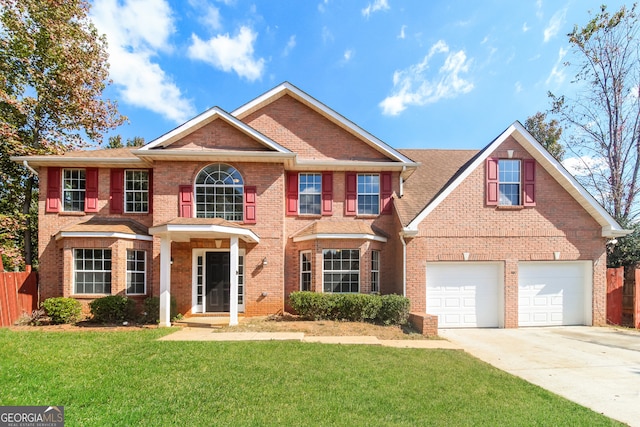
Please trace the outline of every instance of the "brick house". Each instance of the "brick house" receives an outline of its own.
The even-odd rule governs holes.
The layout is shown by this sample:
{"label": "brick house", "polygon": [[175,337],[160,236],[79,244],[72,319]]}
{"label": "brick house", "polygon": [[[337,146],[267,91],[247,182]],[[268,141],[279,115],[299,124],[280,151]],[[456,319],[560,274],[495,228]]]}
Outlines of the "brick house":
{"label": "brick house", "polygon": [[516,122],[482,150],[396,150],[289,83],[283,83],[231,113],[215,107],[142,147],[69,152],[62,155],[16,157],[39,172],[39,248],[41,297],[71,296],[85,303],[108,294],[123,294],[140,301],[149,296],[160,296],[160,324],[169,326],[169,298],[175,296],[179,312],[186,315],[226,313],[234,325],[240,312],[249,317],[284,311],[288,294],[294,291],[402,293],[411,299],[411,321],[426,333],[436,333],[438,327],[509,327],[564,324],[605,324],[606,240],[626,234],[611,216]]}

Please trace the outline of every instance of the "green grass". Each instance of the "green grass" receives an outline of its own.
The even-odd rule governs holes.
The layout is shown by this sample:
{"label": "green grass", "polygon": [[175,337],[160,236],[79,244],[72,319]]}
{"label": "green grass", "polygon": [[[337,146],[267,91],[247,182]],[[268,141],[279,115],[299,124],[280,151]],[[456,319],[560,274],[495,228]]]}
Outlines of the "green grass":
{"label": "green grass", "polygon": [[515,425],[620,425],[607,418],[494,368],[460,351],[407,349],[284,342],[172,342],[155,341],[170,330],[141,330],[121,332],[68,332],[14,331],[3,329],[0,333],[0,405],[64,405],[66,425],[145,425],[149,426],[264,425],[294,426],[315,425],[408,425]]}

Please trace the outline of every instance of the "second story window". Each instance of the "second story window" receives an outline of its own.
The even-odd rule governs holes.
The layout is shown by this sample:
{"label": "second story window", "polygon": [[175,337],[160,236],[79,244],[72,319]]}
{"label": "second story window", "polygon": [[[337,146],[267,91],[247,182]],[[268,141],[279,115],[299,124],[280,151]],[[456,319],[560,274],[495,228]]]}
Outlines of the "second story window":
{"label": "second story window", "polygon": [[299,214],[321,215],[322,179],[322,175],[318,173],[301,173],[299,176]]}
{"label": "second story window", "polygon": [[520,165],[520,160],[514,160],[500,159],[498,163],[499,181],[499,205],[510,206],[517,206],[521,204],[520,200],[521,188]]}
{"label": "second story window", "polygon": [[204,168],[198,175],[195,182],[195,195],[196,217],[203,218],[221,218],[230,221],[243,221],[244,200],[243,202],[244,186],[242,177],[238,171],[230,165],[222,164],[213,164]]}
{"label": "second story window", "polygon": [[85,194],[86,188],[85,173],[85,169],[63,169],[63,192],[62,196],[63,202],[63,211],[72,212],[81,212],[85,210]]}
{"label": "second story window", "polygon": [[130,213],[147,213],[149,210],[149,174],[147,170],[127,170],[125,173],[125,212]]}
{"label": "second story window", "polygon": [[380,212],[380,176],[377,174],[357,174],[357,211],[358,215],[378,215]]}

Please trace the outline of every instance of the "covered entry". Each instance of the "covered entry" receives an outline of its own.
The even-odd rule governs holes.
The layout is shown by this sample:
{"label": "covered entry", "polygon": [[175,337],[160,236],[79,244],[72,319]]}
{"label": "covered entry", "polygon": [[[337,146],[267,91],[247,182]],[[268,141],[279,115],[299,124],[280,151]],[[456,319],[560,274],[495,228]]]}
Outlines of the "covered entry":
{"label": "covered entry", "polygon": [[[227,254],[206,256],[202,257],[203,269],[193,268],[195,277],[194,284],[196,291],[195,295],[203,295],[200,305],[207,304],[207,292],[210,293],[211,302],[208,307],[215,311],[223,311],[228,310],[230,318],[230,325],[238,324],[239,298],[239,291],[244,282],[240,277],[241,255],[239,244],[240,239],[248,243],[259,243],[259,237],[251,230],[235,223],[216,218],[177,218],[167,223],[153,227],[148,231],[151,235],[160,237],[160,326],[170,326],[171,265],[171,242],[188,242],[195,238],[202,239],[212,239],[212,243],[217,239],[229,239],[229,249],[224,251],[217,251],[213,250],[209,253]],[[204,262],[210,262],[210,275],[203,275],[206,270]],[[225,296],[227,285],[226,277],[228,280],[228,301]],[[201,280],[198,282],[198,274]],[[226,299],[228,308],[225,304]]]}

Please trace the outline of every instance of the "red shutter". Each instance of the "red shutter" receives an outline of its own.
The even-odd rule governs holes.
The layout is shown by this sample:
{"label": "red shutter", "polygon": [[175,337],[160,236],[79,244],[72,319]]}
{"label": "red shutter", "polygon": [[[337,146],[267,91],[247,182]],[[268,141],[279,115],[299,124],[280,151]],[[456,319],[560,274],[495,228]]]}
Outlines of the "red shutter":
{"label": "red shutter", "polygon": [[499,185],[498,166],[499,160],[496,158],[487,158],[486,163],[486,205],[493,206],[498,205],[499,197]]}
{"label": "red shutter", "polygon": [[244,223],[249,224],[256,224],[256,186],[244,186]]}
{"label": "red shutter", "polygon": [[321,211],[322,215],[327,216],[333,215],[332,214],[333,184],[333,172],[322,172],[322,192]]}
{"label": "red shutter", "polygon": [[179,216],[189,218],[193,217],[193,194],[191,185],[180,185],[179,188]]}
{"label": "red shutter", "polygon": [[287,215],[298,215],[298,172],[287,172],[287,189],[286,212]]}
{"label": "red shutter", "polygon": [[151,214],[153,213],[153,169],[148,169],[148,213]]}
{"label": "red shutter", "polygon": [[392,176],[391,172],[383,172],[380,174],[381,182],[381,208],[380,210],[381,214],[391,214],[392,210]]}
{"label": "red shutter", "polygon": [[124,197],[124,169],[111,169],[110,178],[110,213],[115,214],[119,214],[123,213]]}
{"label": "red shutter", "polygon": [[357,213],[357,177],[356,173],[349,172],[345,174],[345,216],[355,216]]}
{"label": "red shutter", "polygon": [[85,171],[85,212],[98,212],[98,180],[99,172],[98,168],[87,168]]}
{"label": "red shutter", "polygon": [[535,195],[535,171],[536,163],[534,159],[525,159],[523,162],[523,173],[524,177],[523,182],[523,206],[536,206]]}
{"label": "red shutter", "polygon": [[60,212],[61,194],[61,167],[49,167],[47,173],[47,185],[46,208],[46,212]]}

